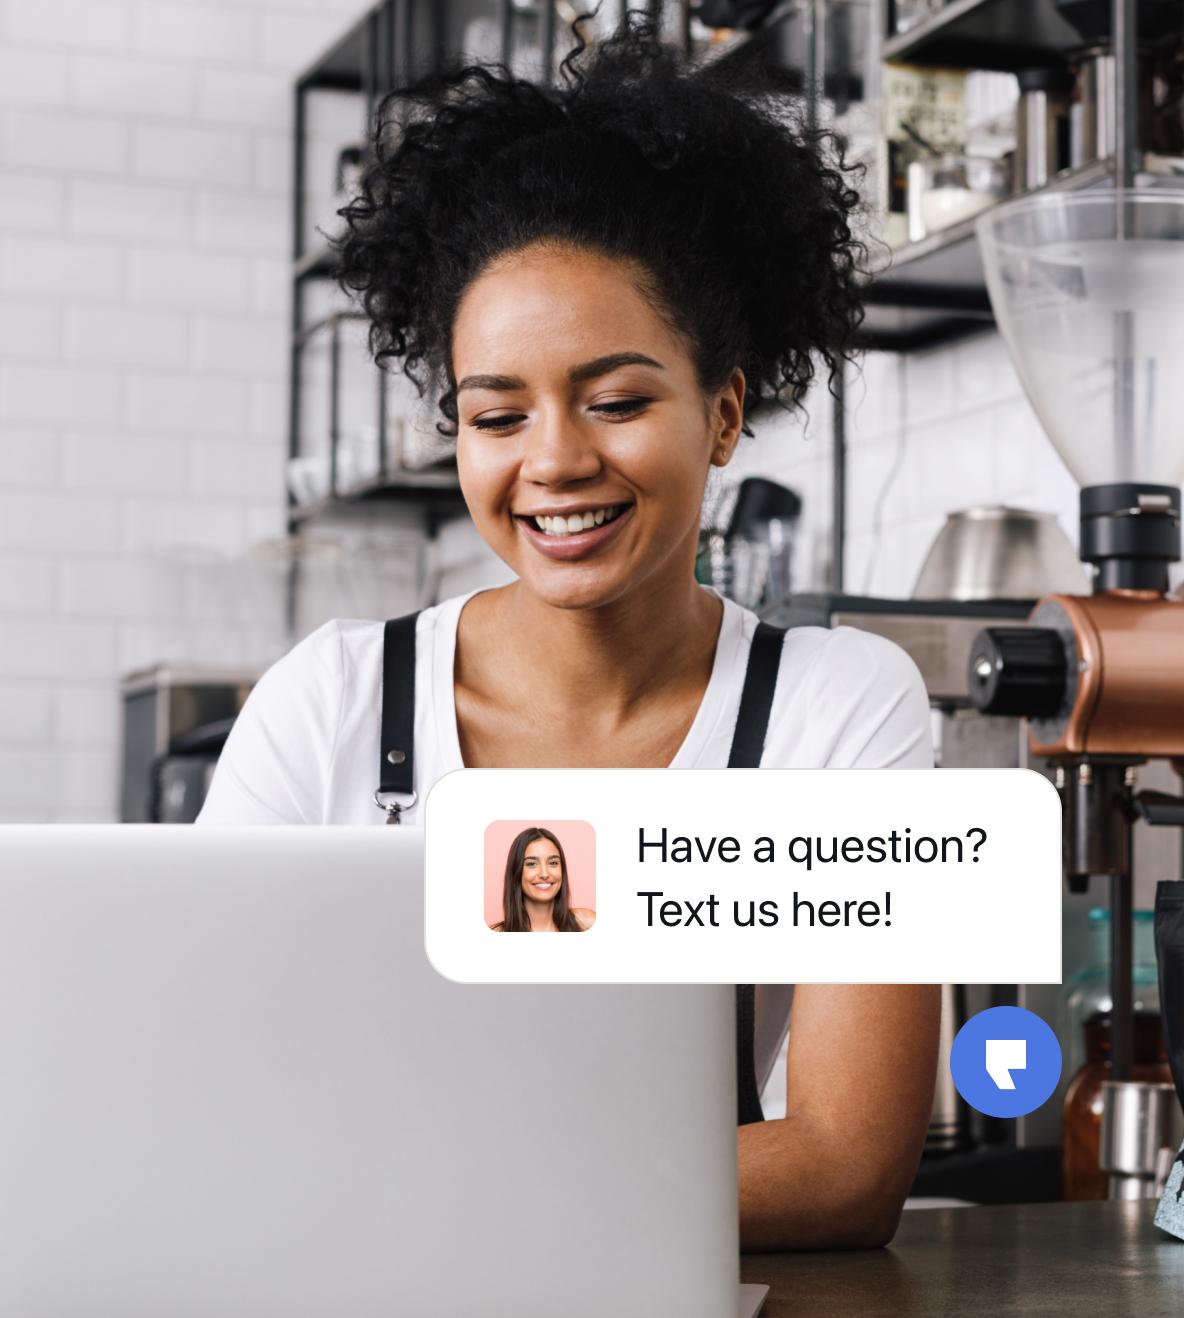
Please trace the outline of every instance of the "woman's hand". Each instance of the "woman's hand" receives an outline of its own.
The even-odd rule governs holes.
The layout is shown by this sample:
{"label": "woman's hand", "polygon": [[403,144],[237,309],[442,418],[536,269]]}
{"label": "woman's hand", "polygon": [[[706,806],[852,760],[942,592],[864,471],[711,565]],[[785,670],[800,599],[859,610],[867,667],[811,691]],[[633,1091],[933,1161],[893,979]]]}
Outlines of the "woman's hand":
{"label": "woman's hand", "polygon": [[787,1117],[739,1128],[740,1236],[743,1250],[881,1247],[892,1239],[919,1161],[932,1108],[940,1017],[940,987],[905,985],[802,985],[795,988],[788,1053]]}

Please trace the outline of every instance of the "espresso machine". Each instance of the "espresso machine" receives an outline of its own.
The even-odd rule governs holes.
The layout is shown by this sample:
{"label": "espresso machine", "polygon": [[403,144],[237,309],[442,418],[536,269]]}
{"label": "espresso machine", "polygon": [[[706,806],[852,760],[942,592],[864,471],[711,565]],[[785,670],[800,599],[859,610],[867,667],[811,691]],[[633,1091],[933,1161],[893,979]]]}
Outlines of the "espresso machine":
{"label": "espresso machine", "polygon": [[992,307],[1021,382],[1051,442],[1081,487],[1079,555],[1092,574],[1092,594],[1054,593],[1039,600],[1023,625],[985,626],[971,645],[967,677],[971,703],[983,714],[1026,718],[1030,753],[1053,766],[1063,805],[1065,878],[1071,892],[1085,892],[1095,875],[1108,882],[1111,913],[1111,1078],[1119,1087],[1131,1079],[1133,1052],[1132,928],[1134,823],[1184,826],[1184,797],[1171,792],[1138,790],[1138,766],[1162,759],[1184,776],[1184,596],[1169,591],[1169,568],[1181,558],[1181,492],[1184,468],[1184,192],[1116,190],[1037,194],[1003,205],[979,219],[978,231]]}

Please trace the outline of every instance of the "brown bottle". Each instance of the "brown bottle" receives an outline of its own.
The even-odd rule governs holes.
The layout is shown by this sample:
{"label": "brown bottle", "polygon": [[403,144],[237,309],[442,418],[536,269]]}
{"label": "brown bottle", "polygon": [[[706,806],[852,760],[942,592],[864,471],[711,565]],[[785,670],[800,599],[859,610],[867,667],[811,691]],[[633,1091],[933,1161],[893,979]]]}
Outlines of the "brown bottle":
{"label": "brown bottle", "polygon": [[[1103,1083],[1110,1078],[1110,1022],[1108,1014],[1094,1013],[1083,1024],[1087,1060],[1069,1082],[1064,1101],[1062,1127],[1062,1191],[1064,1200],[1104,1200],[1107,1196],[1107,1178],[1099,1166]],[[1161,1019],[1158,1013],[1135,1012],[1132,1080],[1171,1082],[1171,1074],[1165,1054]]]}

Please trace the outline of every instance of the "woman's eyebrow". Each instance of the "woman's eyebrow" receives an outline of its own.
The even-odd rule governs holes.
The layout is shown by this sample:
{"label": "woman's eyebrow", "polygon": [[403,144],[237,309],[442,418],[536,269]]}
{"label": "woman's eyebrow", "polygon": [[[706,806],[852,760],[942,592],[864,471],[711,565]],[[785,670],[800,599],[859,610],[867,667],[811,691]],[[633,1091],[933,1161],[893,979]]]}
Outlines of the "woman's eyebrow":
{"label": "woman's eyebrow", "polygon": [[[584,382],[598,377],[625,365],[645,365],[660,369],[665,369],[661,363],[643,353],[626,351],[606,355],[575,366],[569,372],[569,380],[573,383]],[[477,374],[463,377],[456,387],[457,394],[466,389],[484,389],[503,392],[527,388],[526,382],[520,377],[489,374]]]}

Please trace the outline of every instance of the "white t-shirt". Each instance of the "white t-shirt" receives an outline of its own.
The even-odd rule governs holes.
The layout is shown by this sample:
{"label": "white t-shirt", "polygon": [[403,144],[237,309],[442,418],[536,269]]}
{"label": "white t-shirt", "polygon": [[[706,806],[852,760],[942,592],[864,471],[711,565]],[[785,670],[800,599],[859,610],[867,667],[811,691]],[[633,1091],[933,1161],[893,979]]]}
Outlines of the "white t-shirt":
{"label": "white t-shirt", "polygon": [[[267,670],[251,692],[226,741],[198,824],[384,824],[386,816],[372,799],[378,783],[384,622],[336,619],[319,627]],[[793,627],[785,638],[761,767],[933,767],[928,697],[912,658],[889,640],[854,628]],[[403,814],[403,824],[419,823],[428,789],[443,774],[463,767],[455,710],[453,679],[457,622],[471,591],[423,611],[417,622],[413,769],[417,804]],[[756,616],[726,598],[711,676],[699,709],[670,768],[720,768],[727,764]]]}
{"label": "white t-shirt", "polygon": [[[334,619],[312,633],[266,671],[251,692],[227,739],[197,824],[385,824],[386,816],[372,798],[378,785],[384,622]],[[849,627],[790,629],[785,637],[761,767],[933,767],[928,697],[920,673],[905,651],[880,636]],[[455,710],[453,675],[458,618],[473,591],[423,611],[417,619],[413,780],[418,802],[402,816],[402,825],[416,825],[429,788],[441,775],[463,767]],[[726,599],[712,672],[698,712],[669,768],[720,768],[727,765],[757,615]],[[787,986],[757,986],[755,1065],[766,1117],[785,1114],[785,1060],[792,989]]]}

